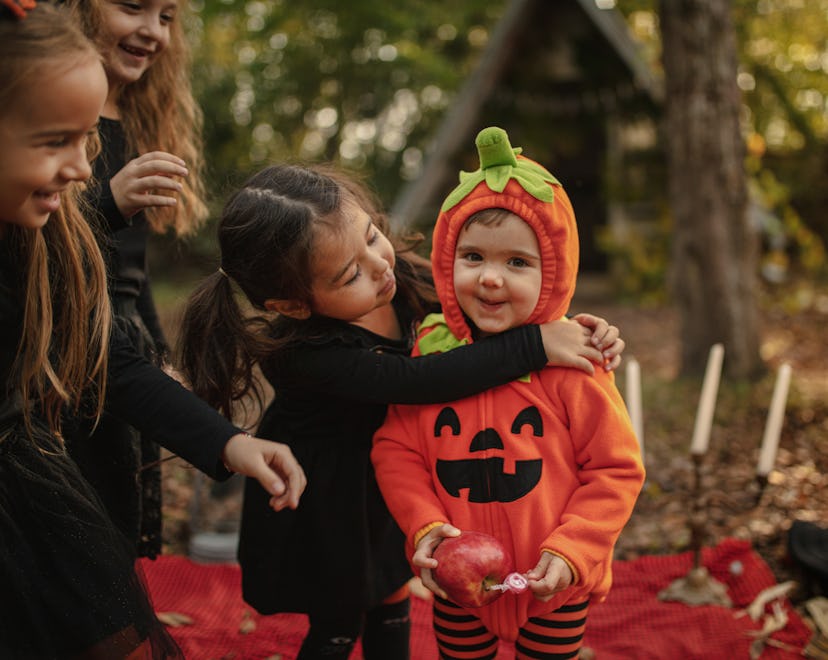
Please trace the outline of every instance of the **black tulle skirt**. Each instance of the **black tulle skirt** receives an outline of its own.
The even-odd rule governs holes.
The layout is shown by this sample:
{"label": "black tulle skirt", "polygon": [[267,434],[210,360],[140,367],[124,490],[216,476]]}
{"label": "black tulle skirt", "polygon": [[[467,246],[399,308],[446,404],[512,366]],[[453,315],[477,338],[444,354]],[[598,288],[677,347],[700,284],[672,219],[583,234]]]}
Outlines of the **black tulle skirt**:
{"label": "black tulle skirt", "polygon": [[[138,555],[154,559],[162,551],[162,495],[159,445],[120,419],[105,412],[97,424],[93,417],[67,417],[63,422],[63,430],[69,455],[79,467],[82,475],[98,494],[115,526],[134,543]],[[136,352],[153,362],[158,362],[155,347],[148,330],[135,309],[134,298],[118,303],[113,299],[113,311],[119,312],[114,321],[129,339]]]}
{"label": "black tulle skirt", "polygon": [[149,658],[184,658],[157,618],[135,567],[135,552],[131,544],[114,528],[101,503],[59,443],[44,427],[36,422],[30,438],[19,419],[0,421],[0,658],[64,658],[103,659],[132,657]]}

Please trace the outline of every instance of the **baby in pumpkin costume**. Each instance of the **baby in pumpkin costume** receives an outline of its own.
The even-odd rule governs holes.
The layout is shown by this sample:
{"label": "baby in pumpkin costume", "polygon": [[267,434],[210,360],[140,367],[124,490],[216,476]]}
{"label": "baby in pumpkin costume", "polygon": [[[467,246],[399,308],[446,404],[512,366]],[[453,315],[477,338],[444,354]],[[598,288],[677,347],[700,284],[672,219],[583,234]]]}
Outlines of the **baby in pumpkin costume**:
{"label": "baby in pumpkin costume", "polygon": [[[372,455],[378,482],[389,508],[407,538],[407,552],[426,583],[439,593],[428,569],[431,552],[442,536],[458,533],[453,528],[485,532],[500,539],[514,555],[517,571],[528,573],[530,589],[520,594],[507,594],[482,607],[465,610],[438,596],[435,600],[435,630],[443,657],[495,658],[499,638],[516,642],[517,657],[577,657],[590,599],[603,600],[611,585],[612,547],[631,514],[645,477],[639,447],[612,374],[598,368],[593,376],[575,369],[548,368],[513,382],[447,405],[391,405],[384,425],[375,434]],[[503,129],[487,128],[476,137],[481,169],[460,175],[461,184],[445,199],[433,233],[432,267],[443,314],[426,317],[420,328],[414,354],[441,352],[524,323],[540,323],[564,317],[574,292],[578,265],[578,239],[574,213],[563,187],[547,170],[512,148]]]}

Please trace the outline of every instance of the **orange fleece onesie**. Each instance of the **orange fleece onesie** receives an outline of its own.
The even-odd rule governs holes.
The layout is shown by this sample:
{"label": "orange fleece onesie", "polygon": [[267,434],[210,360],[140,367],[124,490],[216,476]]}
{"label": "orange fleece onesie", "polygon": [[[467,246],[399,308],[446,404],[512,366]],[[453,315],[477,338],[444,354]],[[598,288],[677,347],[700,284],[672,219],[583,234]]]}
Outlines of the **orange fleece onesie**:
{"label": "orange fleece onesie", "polygon": [[[518,595],[507,593],[489,605],[472,610],[496,636],[512,642],[529,617],[550,613],[567,603],[605,597],[611,585],[612,547],[631,514],[645,477],[639,447],[612,374],[597,368],[594,376],[570,368],[546,368],[525,378],[449,404],[390,406],[385,424],[375,433],[372,454],[377,480],[391,512],[406,535],[409,559],[422,536],[438,523],[448,522],[460,529],[486,532],[498,538],[513,552],[518,572],[534,568],[544,550],[562,557],[573,571],[573,585],[545,602],[535,599],[529,590]],[[512,150],[502,129],[486,129],[477,137],[482,169],[461,175],[461,184],[447,199],[435,225],[432,255],[435,284],[445,314],[428,316],[421,328],[414,354],[435,352],[473,341],[472,332],[455,297],[453,279],[455,246],[466,219],[481,209],[503,208],[521,217],[534,229],[541,251],[543,283],[530,324],[562,318],[574,292],[578,260],[577,230],[571,204],[559,183],[543,167]]]}

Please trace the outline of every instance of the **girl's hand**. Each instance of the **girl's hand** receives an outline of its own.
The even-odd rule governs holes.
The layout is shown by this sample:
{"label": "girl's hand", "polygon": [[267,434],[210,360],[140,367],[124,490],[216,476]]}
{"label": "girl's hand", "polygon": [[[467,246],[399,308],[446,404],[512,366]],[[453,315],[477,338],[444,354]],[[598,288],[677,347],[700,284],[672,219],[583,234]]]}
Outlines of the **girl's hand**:
{"label": "girl's hand", "polygon": [[307,484],[305,473],[287,445],[254,437],[241,432],[229,439],[222,454],[222,459],[229,470],[257,479],[271,496],[270,505],[276,512],[288,507],[296,510],[301,495]]}
{"label": "girl's hand", "polygon": [[572,318],[586,328],[591,329],[590,342],[597,349],[603,353],[601,362],[605,371],[611,371],[617,368],[621,362],[621,354],[625,348],[625,342],[620,337],[620,331],[616,326],[610,325],[605,319],[589,314],[578,314]]}
{"label": "girl's hand", "polygon": [[419,542],[412,558],[412,563],[421,569],[420,577],[424,586],[443,599],[448,599],[447,595],[433,578],[431,569],[435,568],[439,563],[432,556],[435,549],[444,538],[455,537],[461,535],[461,530],[447,523],[445,523],[429,531]]}
{"label": "girl's hand", "polygon": [[554,594],[571,586],[573,579],[573,575],[567,563],[559,557],[548,552],[542,552],[540,560],[536,566],[525,574],[529,587],[536,599],[545,602],[551,599]]}
{"label": "girl's hand", "polygon": [[591,375],[594,373],[594,363],[603,364],[604,358],[600,350],[593,345],[591,339],[594,330],[579,322],[574,322],[567,319],[563,319],[539,325],[544,347],[548,360],[547,364],[553,366],[572,367],[580,369]]}
{"label": "girl's hand", "polygon": [[156,190],[176,193],[182,191],[182,185],[173,177],[187,177],[188,171],[183,160],[167,152],[155,151],[140,156],[130,161],[110,179],[110,187],[116,204],[125,219],[148,207],[173,206],[177,204],[176,198],[165,194],[157,194]]}
{"label": "girl's hand", "polygon": [[187,389],[191,389],[190,385],[182,373],[171,363],[165,361],[161,366],[161,368],[167,375],[175,380],[180,384]]}

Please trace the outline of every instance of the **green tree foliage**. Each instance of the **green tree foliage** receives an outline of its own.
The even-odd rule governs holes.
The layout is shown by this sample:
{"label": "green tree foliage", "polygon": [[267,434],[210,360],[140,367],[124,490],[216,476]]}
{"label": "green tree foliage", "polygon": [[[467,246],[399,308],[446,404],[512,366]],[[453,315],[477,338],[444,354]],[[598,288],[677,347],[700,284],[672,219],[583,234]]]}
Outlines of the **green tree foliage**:
{"label": "green tree foliage", "polygon": [[[194,46],[194,84],[205,115],[206,150],[213,201],[220,204],[231,187],[268,162],[280,160],[334,160],[363,174],[389,207],[405,181],[419,176],[430,140],[458,88],[474,68],[491,33],[510,0],[464,0],[460,2],[423,2],[419,0],[316,0],[307,3],[284,0],[193,0],[193,19],[189,29]],[[734,0],[741,58],[739,80],[744,102],[743,124],[754,198],[766,207],[767,233],[777,241],[768,247],[774,264],[793,258],[805,264],[823,264],[822,244],[828,239],[828,189],[824,185],[828,151],[828,0]],[[652,0],[595,0],[600,5],[621,10],[656,70],[660,67],[659,25]],[[204,232],[195,250],[210,254],[212,231]]]}
{"label": "green tree foliage", "polygon": [[[828,30],[828,0],[733,0],[734,21],[739,44],[740,66],[737,82],[743,94],[743,130],[748,152],[747,170],[751,178],[752,199],[756,204],[754,220],[761,223],[765,236],[764,273],[770,277],[781,268],[786,270],[791,259],[811,273],[824,265],[824,245],[828,240],[828,216],[824,212],[828,199],[828,193],[823,183],[828,165]],[[660,36],[653,0],[618,0],[617,7],[625,14],[634,33],[645,45],[653,66],[659,66]]]}
{"label": "green tree foliage", "polygon": [[332,160],[364,174],[389,206],[402,182],[419,174],[426,145],[455,90],[470,71],[505,5],[505,1],[475,0],[454,3],[401,0],[391,3],[383,0],[291,2],[284,0],[207,0],[196,6],[198,20],[194,30],[197,91],[205,112],[207,147],[212,176],[220,188],[245,176],[268,162],[287,159]]}
{"label": "green tree foliage", "polygon": [[760,198],[780,221],[776,231],[784,234],[789,244],[788,250],[780,249],[769,242],[765,263],[765,269],[778,265],[786,267],[790,256],[794,257],[799,265],[813,272],[824,263],[824,244],[828,239],[828,216],[824,212],[828,199],[823,181],[828,167],[828,31],[828,1],[760,0],[756,2],[739,2],[737,8],[737,23],[742,45],[742,69],[738,80],[746,100],[745,125],[750,157],[748,165]]}

